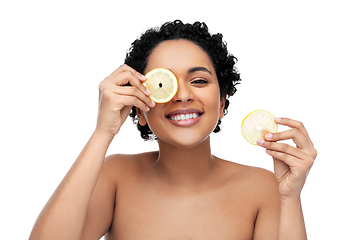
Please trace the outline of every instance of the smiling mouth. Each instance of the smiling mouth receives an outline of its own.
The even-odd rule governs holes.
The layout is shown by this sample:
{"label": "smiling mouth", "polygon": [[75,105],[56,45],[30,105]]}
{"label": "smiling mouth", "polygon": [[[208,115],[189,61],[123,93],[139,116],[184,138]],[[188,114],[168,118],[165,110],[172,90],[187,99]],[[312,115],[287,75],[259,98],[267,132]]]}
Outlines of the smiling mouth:
{"label": "smiling mouth", "polygon": [[171,115],[167,116],[167,118],[173,121],[183,121],[197,118],[201,116],[203,114],[201,113],[187,113],[185,114],[181,114]]}
{"label": "smiling mouth", "polygon": [[185,109],[178,109],[169,113],[166,117],[166,118],[170,120],[170,122],[177,126],[184,127],[186,127],[191,126],[195,124],[199,121],[204,113],[201,110],[193,108],[189,108]]}

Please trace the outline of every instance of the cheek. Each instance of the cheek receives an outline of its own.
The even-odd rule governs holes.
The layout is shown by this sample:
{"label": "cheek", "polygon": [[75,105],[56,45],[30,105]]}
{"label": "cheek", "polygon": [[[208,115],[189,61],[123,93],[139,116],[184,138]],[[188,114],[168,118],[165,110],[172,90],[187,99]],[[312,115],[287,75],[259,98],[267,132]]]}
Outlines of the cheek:
{"label": "cheek", "polygon": [[220,97],[219,90],[220,89],[216,88],[211,91],[205,92],[200,95],[199,93],[199,98],[200,100],[207,109],[209,111],[219,114],[220,112],[219,110],[221,105],[220,102]]}
{"label": "cheek", "polygon": [[156,123],[159,122],[159,117],[160,117],[162,113],[159,105],[158,104],[153,108],[151,108],[149,112],[144,112],[144,115],[146,122],[151,130],[153,131],[152,128],[156,128]]}

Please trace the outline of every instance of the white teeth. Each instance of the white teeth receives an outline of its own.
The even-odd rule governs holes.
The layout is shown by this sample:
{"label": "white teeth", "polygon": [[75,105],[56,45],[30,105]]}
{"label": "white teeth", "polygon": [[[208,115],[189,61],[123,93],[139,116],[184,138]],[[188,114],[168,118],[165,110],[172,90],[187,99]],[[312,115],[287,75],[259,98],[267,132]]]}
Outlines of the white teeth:
{"label": "white teeth", "polygon": [[192,113],[188,114],[181,114],[174,116],[170,117],[170,119],[174,121],[187,120],[194,118],[200,117],[199,116],[199,114],[195,113]]}

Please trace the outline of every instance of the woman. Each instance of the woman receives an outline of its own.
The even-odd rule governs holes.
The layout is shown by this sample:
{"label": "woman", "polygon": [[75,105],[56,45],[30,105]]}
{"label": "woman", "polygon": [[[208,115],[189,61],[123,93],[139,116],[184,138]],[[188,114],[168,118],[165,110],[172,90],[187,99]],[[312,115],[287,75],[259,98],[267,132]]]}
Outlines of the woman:
{"label": "woman", "polygon": [[[204,23],[185,24],[176,20],[165,24],[159,29],[150,29],[134,42],[125,60],[125,64],[116,70],[100,84],[99,112],[96,129],[81,153],[40,214],[29,239],[98,239],[105,234],[107,239],[307,239],[300,201],[300,193],[316,155],[316,151],[304,127],[300,122],[286,118],[276,119],[277,124],[289,126],[291,130],[267,135],[265,140],[259,140],[258,144],[267,149],[267,153],[274,158],[275,174],[263,169],[241,165],[221,159],[211,154],[210,134],[219,131],[219,125],[229,104],[228,97],[235,93],[235,85],[241,80],[235,68],[235,58],[229,54],[220,34],[211,35]],[[144,139],[157,138],[159,151],[128,155],[118,154],[105,157],[108,146],[121,127],[130,112]],[[167,103],[156,104],[147,97],[151,94],[142,84],[146,79],[145,74],[155,68],[169,68],[178,79],[178,91],[172,100]],[[179,116],[190,113],[196,117],[189,120],[174,120]],[[298,147],[276,142],[292,138]]]}

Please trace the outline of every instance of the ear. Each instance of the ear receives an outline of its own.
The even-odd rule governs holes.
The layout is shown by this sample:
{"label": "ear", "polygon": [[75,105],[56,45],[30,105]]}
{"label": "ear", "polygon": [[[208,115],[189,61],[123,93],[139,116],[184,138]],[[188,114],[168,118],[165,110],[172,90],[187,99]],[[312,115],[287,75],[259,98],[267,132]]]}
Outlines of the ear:
{"label": "ear", "polygon": [[138,108],[136,108],[136,112],[139,119],[139,123],[141,126],[145,126],[147,123],[146,119],[142,111]]}
{"label": "ear", "polygon": [[224,110],[226,103],[226,95],[224,95],[220,100],[220,106],[219,115],[219,119],[223,118],[224,116]]}

